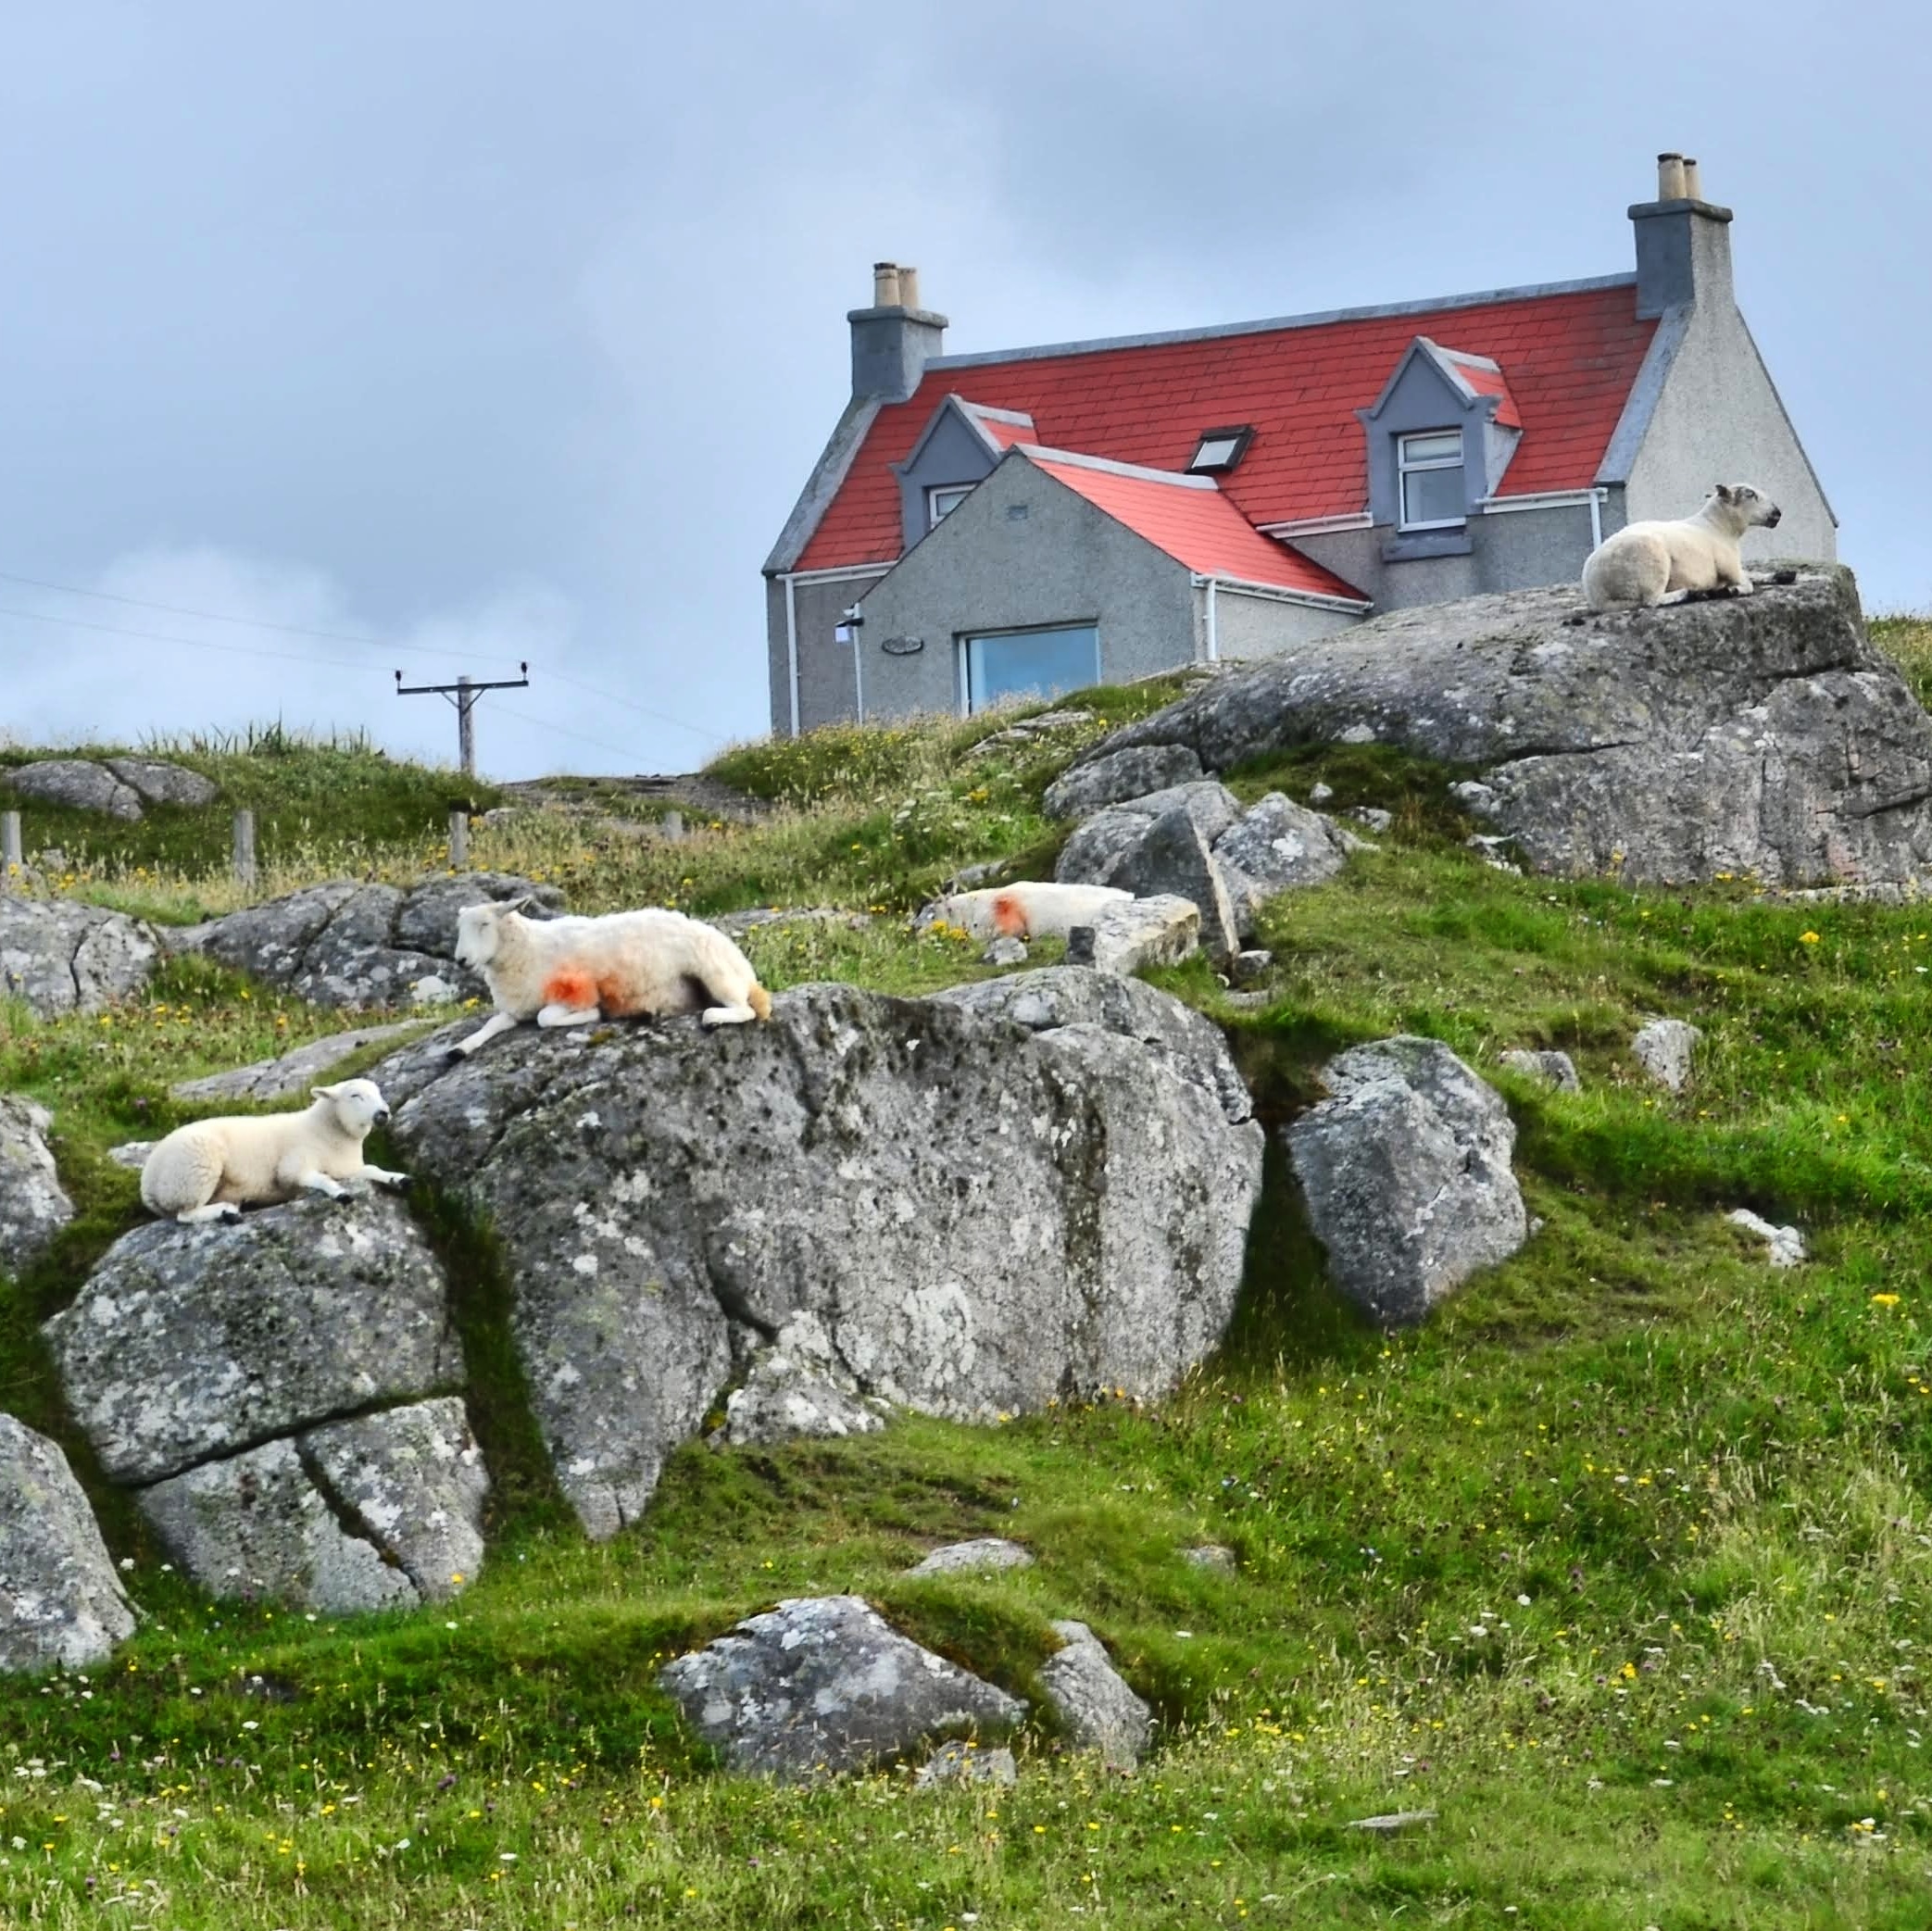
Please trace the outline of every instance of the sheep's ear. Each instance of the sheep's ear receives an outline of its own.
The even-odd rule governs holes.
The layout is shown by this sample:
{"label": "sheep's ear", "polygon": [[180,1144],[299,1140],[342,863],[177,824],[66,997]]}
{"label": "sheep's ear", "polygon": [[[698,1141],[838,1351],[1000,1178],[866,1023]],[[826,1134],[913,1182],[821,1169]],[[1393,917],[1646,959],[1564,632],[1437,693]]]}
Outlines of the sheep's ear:
{"label": "sheep's ear", "polygon": [[1722,482],[1713,485],[1713,493],[1720,501],[1727,503],[1733,501],[1733,494],[1729,486]]}
{"label": "sheep's ear", "polygon": [[317,1085],[311,1087],[311,1097],[318,1099],[326,1099],[333,1097],[333,1088],[326,1086]]}

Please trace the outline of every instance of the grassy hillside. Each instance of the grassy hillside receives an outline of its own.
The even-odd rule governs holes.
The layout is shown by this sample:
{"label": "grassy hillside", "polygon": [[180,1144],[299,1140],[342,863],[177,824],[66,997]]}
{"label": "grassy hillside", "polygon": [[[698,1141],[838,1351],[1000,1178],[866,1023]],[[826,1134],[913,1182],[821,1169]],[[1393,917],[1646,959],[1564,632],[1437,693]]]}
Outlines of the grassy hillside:
{"label": "grassy hillside", "polygon": [[[207,1600],[173,1574],[66,1426],[33,1335],[108,1237],[138,1219],[132,1182],[104,1148],[182,1117],[166,1085],[334,1023],[202,966],[172,970],[147,1004],[103,1019],[0,1026],[0,1084],[52,1104],[82,1220],[30,1280],[0,1284],[0,1404],[64,1440],[149,1621],[107,1671],[0,1686],[0,1923],[192,1926],[732,1926],[1197,1925],[1922,1926],[1932,1830],[1925,1742],[1932,1464],[1932,1119],[1915,1098],[1927,1045],[1932,909],[1761,902],[1741,881],[1683,893],[1509,877],[1471,857],[1440,773],[1370,746],[1314,753],[1235,774],[1244,795],[1313,783],[1398,810],[1395,831],[1331,885],[1275,902],[1264,1003],[1239,1005],[1198,964],[1162,981],[1224,1023],[1271,1128],[1308,1102],[1319,1062],[1341,1045],[1403,1028],[1444,1037],[1509,1097],[1536,1237],[1413,1335],[1367,1331],[1329,1295],[1273,1146],[1237,1327],[1219,1357],[1167,1404],[1100,1403],[979,1430],[910,1418],[865,1441],[678,1454],[644,1523],[594,1549],[566,1521],[520,1399],[487,1235],[418,1190],[458,1282],[477,1418],[496,1485],[489,1566],[445,1609],[342,1622]],[[774,986],[831,975],[910,991],[983,972],[970,947],[907,934],[897,914],[962,862],[1051,858],[1038,791],[1098,722],[1010,745],[957,724],[838,734],[734,753],[718,774],[783,809],[670,845],[536,817],[479,833],[477,862],[546,871],[587,908],[650,898],[708,911],[773,901],[884,909],[865,930],[812,922],[755,932],[748,946]],[[718,1775],[652,1686],[659,1661],[783,1595],[863,1592],[912,1634],[1022,1692],[1066,1614],[1091,1623],[1162,1719],[1159,1749],[1135,1777],[1109,1776],[1028,1731],[1017,1790],[914,1795],[897,1774],[804,1792]],[[189,863],[139,864],[104,836],[88,889],[188,917],[231,891]],[[1697,1087],[1675,1100],[1637,1078],[1625,1047],[1641,1018],[1661,1011],[1705,1029]],[[910,1582],[898,1572],[938,1540],[1013,1535],[1040,1555],[1025,1573]],[[1721,1216],[1737,1205],[1804,1227],[1813,1260],[1780,1275]],[[433,826],[302,862],[402,877],[433,855]],[[1587,1090],[1554,1096],[1498,1070],[1517,1044],[1570,1050]],[[1349,1829],[1350,1819],[1423,1808],[1437,1821],[1392,1837]],[[1234,1574],[1192,1568],[1181,1551],[1207,1540],[1236,1551]],[[1888,639],[1921,661],[1928,631],[1901,624]],[[1156,693],[1100,696],[1114,722]]]}

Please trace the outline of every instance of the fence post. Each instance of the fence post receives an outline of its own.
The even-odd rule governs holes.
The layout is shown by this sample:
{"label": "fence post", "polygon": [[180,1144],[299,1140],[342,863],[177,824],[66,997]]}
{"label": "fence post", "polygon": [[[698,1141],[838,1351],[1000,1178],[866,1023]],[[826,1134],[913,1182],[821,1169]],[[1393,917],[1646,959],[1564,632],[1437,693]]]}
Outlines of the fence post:
{"label": "fence post", "polygon": [[660,822],[663,835],[668,842],[679,842],[683,840],[685,829],[683,813],[675,809],[665,811]]}
{"label": "fence post", "polygon": [[233,819],[232,869],[236,881],[251,888],[257,883],[254,812],[248,809],[235,810]]}
{"label": "fence post", "polygon": [[458,809],[450,811],[448,822],[448,859],[451,869],[467,870],[469,863],[469,815],[466,809]]}
{"label": "fence post", "polygon": [[18,876],[23,866],[20,812],[10,809],[0,815],[0,886]]}

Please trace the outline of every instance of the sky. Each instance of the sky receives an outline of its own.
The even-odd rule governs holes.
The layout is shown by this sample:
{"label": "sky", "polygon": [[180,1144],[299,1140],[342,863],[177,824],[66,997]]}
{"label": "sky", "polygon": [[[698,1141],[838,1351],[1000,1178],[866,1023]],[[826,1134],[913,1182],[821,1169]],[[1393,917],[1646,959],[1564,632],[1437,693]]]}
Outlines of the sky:
{"label": "sky", "polygon": [[624,0],[340,0],[326,9],[74,0],[0,11],[0,736],[42,744],[237,732],[252,722],[368,731],[393,751],[454,759],[455,718],[439,697],[395,698],[393,682],[531,676],[477,708],[479,759],[486,775],[687,770],[768,726],[761,565],[847,396],[848,309],[869,302],[873,259],[915,262],[952,353],[1169,329],[1623,271],[1633,264],[1627,205],[1652,195],[1658,150],[1698,155],[1707,196],[1731,207],[1738,297],[1833,504],[1870,610],[1932,607],[1925,480],[1932,440],[1932,180],[1921,126],[1932,94],[1932,16],[1909,6],[1701,7],[1482,6],[983,0],[963,9],[811,0],[672,9]]}

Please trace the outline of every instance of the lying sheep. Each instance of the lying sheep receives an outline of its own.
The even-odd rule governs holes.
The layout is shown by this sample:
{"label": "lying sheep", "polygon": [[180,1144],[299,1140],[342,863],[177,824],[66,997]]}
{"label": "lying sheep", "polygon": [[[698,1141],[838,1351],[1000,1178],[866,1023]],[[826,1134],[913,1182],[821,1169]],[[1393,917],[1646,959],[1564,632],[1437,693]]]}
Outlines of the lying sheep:
{"label": "lying sheep", "polygon": [[979,941],[1006,935],[1026,939],[1052,936],[1065,937],[1073,926],[1089,925],[1104,911],[1132,899],[1133,894],[1115,887],[1056,882],[1022,882],[1002,887],[982,889],[944,896],[923,908],[914,924],[921,931],[940,921],[960,927]]}
{"label": "lying sheep", "polygon": [[1647,520],[1629,524],[1609,536],[1586,560],[1582,582],[1589,609],[1600,611],[1620,606],[1650,606],[1680,601],[1691,594],[1720,590],[1749,596],[1754,586],[1742,566],[1739,545],[1744,533],[1753,527],[1776,528],[1782,512],[1767,496],[1749,484],[1717,484],[1696,516],[1679,520]]}
{"label": "lying sheep", "polygon": [[455,957],[484,977],[497,1010],[478,1031],[449,1049],[466,1057],[503,1032],[533,1019],[540,1027],[570,1027],[609,1018],[699,1012],[707,1027],[770,1019],[771,999],[747,959],[731,939],[715,928],[671,910],[658,909],[532,922],[513,907],[486,902],[460,911]]}
{"label": "lying sheep", "polygon": [[281,1203],[307,1189],[342,1199],[349,1193],[343,1182],[360,1180],[395,1187],[406,1185],[408,1176],[368,1164],[362,1159],[362,1144],[372,1127],[388,1120],[391,1112],[375,1083],[360,1078],[312,1088],[313,1103],[300,1113],[207,1119],[177,1128],[156,1146],[141,1169],[141,1197],[151,1212],[189,1224],[241,1218],[241,1207]]}

